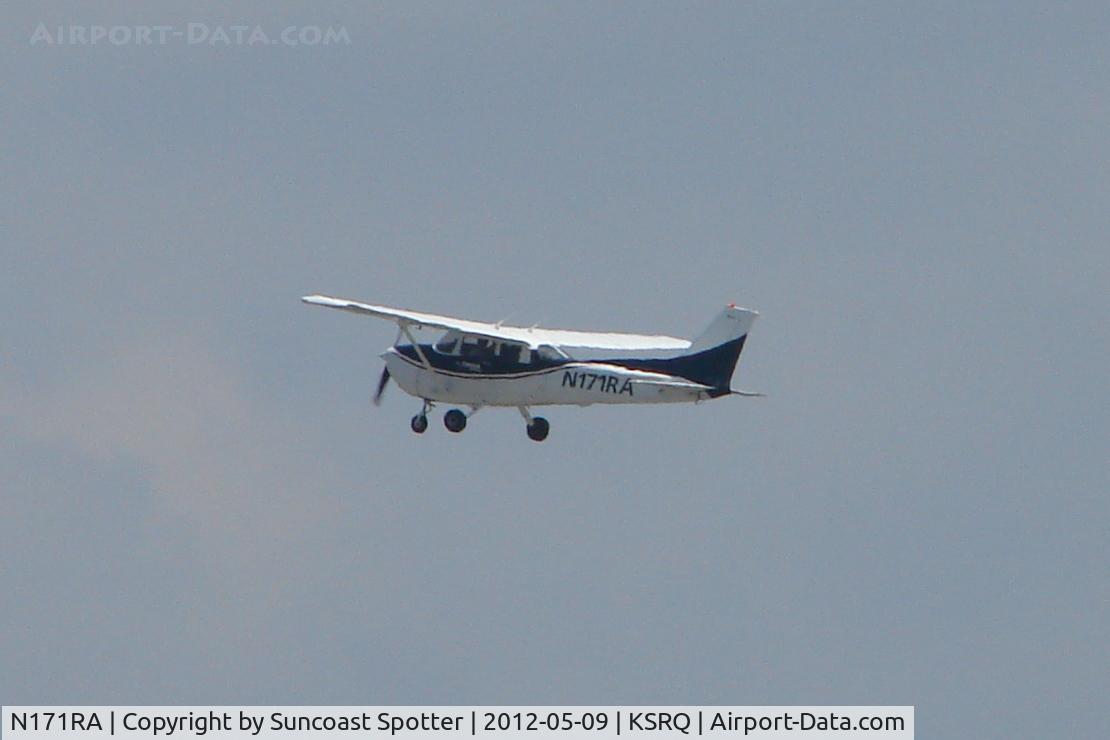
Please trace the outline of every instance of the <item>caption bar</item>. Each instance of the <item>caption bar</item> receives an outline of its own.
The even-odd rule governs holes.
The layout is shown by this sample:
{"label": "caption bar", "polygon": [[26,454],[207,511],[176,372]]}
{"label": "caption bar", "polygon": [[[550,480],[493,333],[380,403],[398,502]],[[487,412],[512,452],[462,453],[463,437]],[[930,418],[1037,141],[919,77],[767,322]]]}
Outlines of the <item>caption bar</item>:
{"label": "caption bar", "polygon": [[594,707],[586,706],[496,707],[292,707],[54,706],[4,706],[2,736],[9,740],[88,739],[119,736],[138,740],[185,739],[288,740],[292,738],[396,738],[402,740],[457,737],[510,738],[660,738],[705,737],[720,738],[792,738],[798,740],[822,738],[889,740],[914,738],[914,708],[910,706],[874,706]]}

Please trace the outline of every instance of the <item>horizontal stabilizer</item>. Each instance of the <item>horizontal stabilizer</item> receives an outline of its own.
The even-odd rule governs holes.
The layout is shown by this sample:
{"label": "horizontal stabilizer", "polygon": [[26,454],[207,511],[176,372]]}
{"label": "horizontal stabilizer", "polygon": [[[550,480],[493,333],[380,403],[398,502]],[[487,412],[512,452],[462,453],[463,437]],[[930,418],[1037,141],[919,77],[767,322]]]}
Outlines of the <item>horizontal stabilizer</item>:
{"label": "horizontal stabilizer", "polygon": [[712,386],[693,382],[688,382],[668,380],[634,379],[632,381],[633,386],[651,387],[658,388],[667,388],[697,390],[709,392],[714,390]]}

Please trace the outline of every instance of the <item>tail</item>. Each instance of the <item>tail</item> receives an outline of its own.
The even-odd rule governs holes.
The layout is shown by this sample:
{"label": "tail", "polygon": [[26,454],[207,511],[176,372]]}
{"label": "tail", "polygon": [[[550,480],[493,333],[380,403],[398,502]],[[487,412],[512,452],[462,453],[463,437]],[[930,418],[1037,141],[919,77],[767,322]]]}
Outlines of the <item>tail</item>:
{"label": "tail", "polygon": [[672,372],[699,383],[713,387],[715,391],[709,395],[715,396],[731,394],[730,382],[747,336],[758,313],[729,304],[710,324],[704,332],[695,339],[687,352],[680,356],[669,360]]}

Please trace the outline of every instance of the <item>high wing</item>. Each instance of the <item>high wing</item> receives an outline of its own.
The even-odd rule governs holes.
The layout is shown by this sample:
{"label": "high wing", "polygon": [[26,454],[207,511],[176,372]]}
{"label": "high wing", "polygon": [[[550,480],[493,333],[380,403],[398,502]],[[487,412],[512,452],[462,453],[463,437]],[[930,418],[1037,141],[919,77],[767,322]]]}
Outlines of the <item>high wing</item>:
{"label": "high wing", "polygon": [[525,344],[534,349],[547,345],[564,348],[584,348],[614,350],[651,350],[655,349],[678,350],[688,349],[691,345],[690,341],[669,336],[603,332],[593,332],[508,326],[369,304],[319,295],[312,295],[301,298],[305,303],[344,310],[394,321],[403,327],[444,329],[506,341]]}

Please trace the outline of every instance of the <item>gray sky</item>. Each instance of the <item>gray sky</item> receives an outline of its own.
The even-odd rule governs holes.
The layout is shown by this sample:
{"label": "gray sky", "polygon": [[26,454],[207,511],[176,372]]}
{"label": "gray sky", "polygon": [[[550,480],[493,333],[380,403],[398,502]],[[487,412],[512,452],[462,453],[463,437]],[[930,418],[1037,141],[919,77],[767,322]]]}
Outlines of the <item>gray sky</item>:
{"label": "gray sky", "polygon": [[[212,4],[4,7],[0,120],[0,666],[3,703],[497,703],[912,704],[928,737],[1102,736],[1110,682],[1108,290],[1110,283],[1110,10],[1102,3],[1058,5],[936,3],[594,4],[254,4]],[[734,383],[771,396],[686,407],[550,409],[551,438],[531,444],[515,412],[483,411],[462,435],[407,430],[418,403],[392,387],[380,410],[368,404],[392,330],[387,324],[301,306],[298,296],[313,291],[481,319],[692,336],[729,300],[761,311]],[[62,46],[27,43],[38,22],[61,24],[345,25],[352,43],[342,47]]]}

